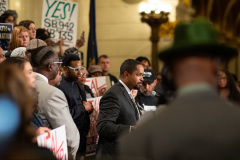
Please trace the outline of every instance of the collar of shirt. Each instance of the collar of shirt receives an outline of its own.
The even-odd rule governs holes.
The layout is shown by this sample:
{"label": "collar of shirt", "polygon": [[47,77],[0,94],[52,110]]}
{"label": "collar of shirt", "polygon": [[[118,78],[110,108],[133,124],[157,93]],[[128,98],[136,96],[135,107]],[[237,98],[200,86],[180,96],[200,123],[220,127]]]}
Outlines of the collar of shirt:
{"label": "collar of shirt", "polygon": [[132,93],[130,89],[120,80],[119,81],[124,87],[128,93],[128,94],[132,96]]}
{"label": "collar of shirt", "polygon": [[34,73],[42,78],[48,83],[48,78],[45,76],[39,73],[36,72]]}
{"label": "collar of shirt", "polygon": [[213,88],[210,84],[204,83],[201,83],[197,84],[193,84],[185,86],[179,89],[177,95],[180,96],[187,94],[201,91],[212,90]]}

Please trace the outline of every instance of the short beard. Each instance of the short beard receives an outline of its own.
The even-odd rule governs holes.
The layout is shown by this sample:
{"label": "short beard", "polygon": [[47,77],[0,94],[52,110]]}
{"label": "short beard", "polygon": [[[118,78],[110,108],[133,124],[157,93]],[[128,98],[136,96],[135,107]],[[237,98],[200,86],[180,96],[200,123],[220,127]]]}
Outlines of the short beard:
{"label": "short beard", "polygon": [[146,95],[143,91],[142,93],[146,96],[151,96],[151,93],[147,94]]}
{"label": "short beard", "polygon": [[141,88],[137,85],[132,88],[138,90]]}
{"label": "short beard", "polygon": [[73,81],[77,81],[77,79],[75,79],[75,77],[71,75],[70,71],[68,71],[68,79],[69,79]]}

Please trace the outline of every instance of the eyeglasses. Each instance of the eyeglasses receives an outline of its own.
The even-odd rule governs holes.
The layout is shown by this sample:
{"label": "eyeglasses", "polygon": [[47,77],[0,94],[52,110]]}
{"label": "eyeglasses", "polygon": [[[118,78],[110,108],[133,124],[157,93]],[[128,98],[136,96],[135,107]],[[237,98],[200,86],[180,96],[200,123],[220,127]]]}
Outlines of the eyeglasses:
{"label": "eyeglasses", "polygon": [[51,62],[59,65],[58,66],[58,67],[62,67],[61,66],[63,62]]}
{"label": "eyeglasses", "polygon": [[84,67],[79,68],[75,68],[68,66],[67,65],[68,68],[73,70],[74,72],[78,72],[84,69]]}
{"label": "eyeglasses", "polygon": [[88,77],[89,74],[87,73],[82,73],[79,75]]}

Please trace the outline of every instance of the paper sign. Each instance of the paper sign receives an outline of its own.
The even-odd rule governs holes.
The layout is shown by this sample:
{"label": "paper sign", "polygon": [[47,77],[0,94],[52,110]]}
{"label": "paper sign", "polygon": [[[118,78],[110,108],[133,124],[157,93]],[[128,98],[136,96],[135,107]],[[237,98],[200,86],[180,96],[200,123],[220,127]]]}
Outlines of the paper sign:
{"label": "paper sign", "polygon": [[7,50],[7,48],[10,42],[12,30],[12,24],[4,23],[0,23],[0,46],[3,50]]}
{"label": "paper sign", "polygon": [[56,42],[63,38],[64,42],[64,44],[68,45],[73,46],[76,44],[77,28],[77,23],[78,17],[77,19],[78,11],[78,3],[71,2],[60,0],[43,0],[42,20],[42,24],[41,27],[46,29],[50,32],[52,40]]}
{"label": "paper sign", "polygon": [[110,80],[109,76],[101,76],[103,77],[98,77],[88,78],[87,77],[86,82],[85,84],[89,86],[92,91],[94,95],[94,97],[98,97],[101,96],[111,87]]}
{"label": "paper sign", "polygon": [[0,14],[1,16],[4,12],[4,11],[8,10],[8,0],[0,0]]}
{"label": "paper sign", "polygon": [[37,137],[37,142],[39,147],[49,148],[53,153],[58,160],[67,160],[68,158],[68,152],[67,147],[66,134],[65,125],[62,126],[50,131],[50,135],[49,135],[46,133]]}
{"label": "paper sign", "polygon": [[157,109],[156,106],[154,106],[144,105],[144,110],[147,111],[155,111]]}
{"label": "paper sign", "polygon": [[88,155],[92,155],[96,154],[97,145],[99,137],[97,133],[96,124],[97,126],[97,120],[99,112],[99,104],[101,97],[99,97],[95,98],[87,99],[87,101],[90,101],[93,105],[94,109],[91,115],[90,116],[90,127],[89,132],[87,136],[87,140],[86,153]]}

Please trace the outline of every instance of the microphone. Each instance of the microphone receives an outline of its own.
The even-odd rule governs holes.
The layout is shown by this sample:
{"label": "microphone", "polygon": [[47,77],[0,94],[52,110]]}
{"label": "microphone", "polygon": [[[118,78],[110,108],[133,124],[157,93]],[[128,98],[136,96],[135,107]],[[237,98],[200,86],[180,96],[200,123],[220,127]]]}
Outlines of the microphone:
{"label": "microphone", "polygon": [[157,96],[157,97],[161,95],[157,94],[157,92],[153,91],[152,91],[150,96]]}

